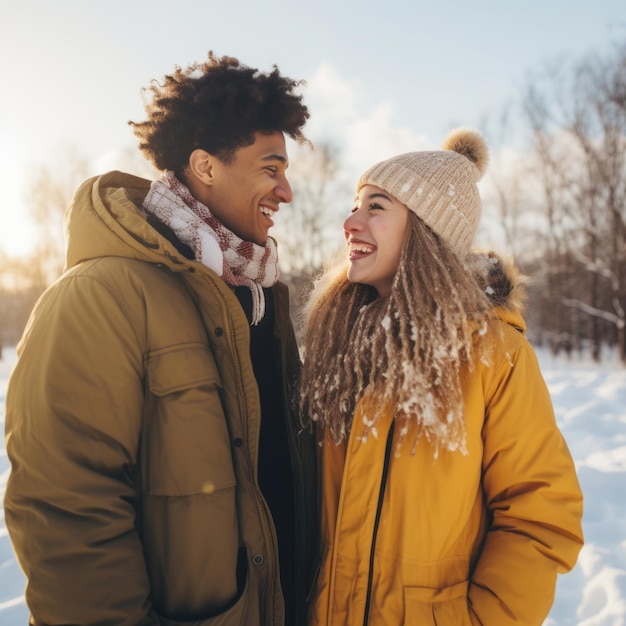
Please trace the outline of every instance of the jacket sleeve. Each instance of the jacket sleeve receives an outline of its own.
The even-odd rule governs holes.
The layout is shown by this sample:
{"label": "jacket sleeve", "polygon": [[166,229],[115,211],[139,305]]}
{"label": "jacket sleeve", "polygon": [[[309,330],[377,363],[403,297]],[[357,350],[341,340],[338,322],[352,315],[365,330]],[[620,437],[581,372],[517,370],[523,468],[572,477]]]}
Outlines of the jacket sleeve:
{"label": "jacket sleeve", "polygon": [[490,514],[490,526],[470,584],[469,600],[472,610],[483,625],[497,624],[501,626],[509,624],[541,625],[553,604],[557,574],[572,569],[583,543],[581,523],[582,513],[582,496],[572,458],[556,423],[551,400],[534,352],[527,340],[520,336],[519,348],[505,359],[485,383],[486,411],[483,433],[483,484],[485,500]]}
{"label": "jacket sleeve", "polygon": [[27,577],[26,600],[35,624],[101,624],[130,625],[159,623],[150,614],[149,585],[140,541],[135,529],[136,491],[133,480],[141,423],[143,388],[142,342],[146,341],[130,323],[121,299],[92,277],[77,276],[62,279],[41,298],[32,315],[18,350],[19,358],[9,382],[6,405],[6,445],[12,469],[6,488],[5,503],[6,523],[17,557]]}

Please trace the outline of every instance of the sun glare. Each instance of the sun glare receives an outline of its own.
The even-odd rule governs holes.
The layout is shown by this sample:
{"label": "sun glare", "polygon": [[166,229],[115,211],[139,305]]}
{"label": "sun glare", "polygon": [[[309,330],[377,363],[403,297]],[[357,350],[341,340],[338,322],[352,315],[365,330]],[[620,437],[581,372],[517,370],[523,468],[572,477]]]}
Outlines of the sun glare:
{"label": "sun glare", "polygon": [[11,144],[3,138],[0,144],[0,249],[3,254],[14,257],[27,255],[32,248],[34,239],[33,226],[28,219],[26,208],[23,201],[23,177],[16,152]]}

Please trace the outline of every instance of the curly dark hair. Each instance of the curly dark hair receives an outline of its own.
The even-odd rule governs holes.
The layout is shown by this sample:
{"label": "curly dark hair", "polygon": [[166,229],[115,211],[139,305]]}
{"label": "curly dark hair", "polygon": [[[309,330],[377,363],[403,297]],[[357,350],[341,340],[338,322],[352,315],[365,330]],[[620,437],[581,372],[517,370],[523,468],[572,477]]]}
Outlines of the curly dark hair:
{"label": "curly dark hair", "polygon": [[148,120],[141,122],[128,121],[139,140],[139,148],[147,159],[160,170],[172,170],[180,178],[186,168],[190,154],[196,149],[203,149],[225,162],[231,162],[237,149],[252,144],[256,132],[283,132],[298,142],[307,142],[301,130],[309,116],[308,108],[302,103],[302,96],[294,94],[294,89],[304,83],[281,75],[276,64],[269,74],[244,65],[236,58],[227,56],[216,57],[211,50],[204,64],[194,63],[184,69],[177,66],[173,74],[165,76],[163,84],[154,81],[143,92],[151,92],[151,98],[145,107]]}

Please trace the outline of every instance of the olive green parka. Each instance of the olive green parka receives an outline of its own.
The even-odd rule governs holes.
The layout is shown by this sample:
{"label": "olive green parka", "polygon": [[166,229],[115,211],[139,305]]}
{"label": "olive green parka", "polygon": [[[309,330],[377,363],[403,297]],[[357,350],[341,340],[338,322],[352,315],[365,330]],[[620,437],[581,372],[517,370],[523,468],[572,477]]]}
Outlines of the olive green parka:
{"label": "olive green parka", "polygon": [[[141,207],[150,181],[115,172],[88,180],[77,192],[67,216],[68,237],[67,270],[38,301],[18,348],[19,359],[9,381],[6,405],[6,446],[11,464],[5,499],[6,524],[16,553],[27,578],[26,600],[32,614],[31,624],[115,625],[282,626],[284,619],[275,528],[257,480],[258,445],[261,419],[259,393],[249,354],[250,328],[244,312],[231,288],[206,266],[182,256],[174,245],[150,226]],[[290,320],[287,287],[279,283],[272,288],[275,305],[275,345],[282,364],[288,437],[295,485],[298,610],[302,616],[315,530],[315,451],[311,436],[299,430],[288,400],[300,363]]]}

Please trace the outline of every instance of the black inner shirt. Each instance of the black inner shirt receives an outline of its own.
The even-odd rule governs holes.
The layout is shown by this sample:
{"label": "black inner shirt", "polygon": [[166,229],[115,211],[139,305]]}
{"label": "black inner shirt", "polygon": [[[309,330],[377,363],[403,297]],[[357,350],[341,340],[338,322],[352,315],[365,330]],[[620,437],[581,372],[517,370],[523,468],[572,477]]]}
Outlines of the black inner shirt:
{"label": "black inner shirt", "polygon": [[[264,318],[255,326],[250,326],[250,355],[260,394],[261,414],[258,471],[260,488],[271,512],[278,537],[280,577],[285,603],[287,626],[294,624],[295,533],[293,476],[288,443],[279,341],[274,336],[274,305],[272,291],[264,288],[266,311]],[[250,323],[252,316],[252,298],[250,288],[243,286],[234,289]]]}

